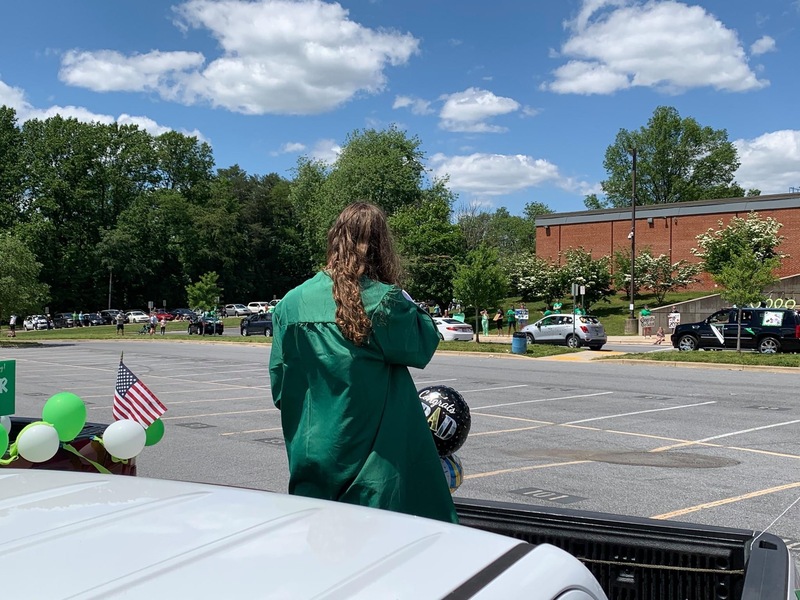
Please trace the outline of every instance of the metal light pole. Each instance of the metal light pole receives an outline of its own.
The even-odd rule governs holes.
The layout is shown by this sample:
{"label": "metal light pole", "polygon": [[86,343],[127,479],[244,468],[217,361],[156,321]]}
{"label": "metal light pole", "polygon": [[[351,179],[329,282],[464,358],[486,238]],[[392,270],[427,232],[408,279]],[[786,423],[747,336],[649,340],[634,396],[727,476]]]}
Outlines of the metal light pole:
{"label": "metal light pole", "polygon": [[113,269],[110,265],[109,268],[109,276],[108,299],[108,309],[111,310],[112,304],[112,277]]}
{"label": "metal light pole", "polygon": [[637,151],[635,147],[631,150],[632,158],[632,187],[631,210],[631,258],[630,265],[631,269],[630,286],[630,302],[629,306],[630,312],[629,318],[635,319],[634,308],[635,280],[635,235],[636,183]]}
{"label": "metal light pole", "polygon": [[638,333],[638,323],[636,318],[634,309],[635,283],[635,227],[636,215],[635,211],[636,207],[636,171],[637,151],[635,147],[629,150],[632,156],[632,186],[631,209],[631,229],[628,237],[631,242],[630,269],[630,293],[629,316],[625,323],[625,334],[633,335]]}

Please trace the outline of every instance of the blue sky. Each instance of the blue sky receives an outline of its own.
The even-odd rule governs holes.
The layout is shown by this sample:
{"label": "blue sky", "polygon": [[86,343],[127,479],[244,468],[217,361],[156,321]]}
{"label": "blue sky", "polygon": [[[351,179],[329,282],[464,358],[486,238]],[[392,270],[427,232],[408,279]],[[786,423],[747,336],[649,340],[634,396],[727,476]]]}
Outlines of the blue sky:
{"label": "blue sky", "polygon": [[736,179],[745,188],[757,187],[765,193],[784,193],[800,186],[800,0],[704,0],[699,2],[615,0],[347,0],[337,3],[315,0],[226,0],[77,2],[30,0],[5,4],[0,50],[0,103],[16,108],[19,121],[60,114],[88,121],[136,123],[155,134],[171,129],[199,136],[211,144],[219,169],[237,164],[251,174],[277,173],[288,178],[301,155],[331,161],[352,130],[396,126],[421,140],[431,176],[448,176],[458,210],[476,205],[519,213],[528,201],[542,202],[558,212],[582,210],[584,194],[601,191],[604,152],[619,130],[643,127],[657,106],[668,105],[705,126],[726,130],[739,151],[741,163]]}

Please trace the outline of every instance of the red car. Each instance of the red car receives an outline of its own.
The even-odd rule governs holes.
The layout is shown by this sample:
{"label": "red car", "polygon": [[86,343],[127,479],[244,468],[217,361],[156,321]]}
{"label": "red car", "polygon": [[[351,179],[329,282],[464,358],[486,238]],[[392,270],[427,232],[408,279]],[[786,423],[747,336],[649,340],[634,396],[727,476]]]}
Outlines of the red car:
{"label": "red car", "polygon": [[156,310],[155,313],[159,321],[163,318],[167,321],[171,321],[176,317],[165,310]]}

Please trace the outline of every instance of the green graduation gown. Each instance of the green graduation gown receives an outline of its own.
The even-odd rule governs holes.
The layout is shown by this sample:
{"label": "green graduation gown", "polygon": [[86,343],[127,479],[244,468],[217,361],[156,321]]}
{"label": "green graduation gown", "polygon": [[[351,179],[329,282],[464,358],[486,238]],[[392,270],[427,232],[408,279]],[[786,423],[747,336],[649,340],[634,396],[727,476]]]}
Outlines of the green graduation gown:
{"label": "green graduation gown", "polygon": [[439,341],[432,318],[403,296],[400,288],[365,279],[362,283],[362,301],[374,327],[366,343],[360,347],[343,337],[336,323],[332,279],[322,272],[286,294],[273,313],[274,334],[270,357],[271,388],[274,403],[280,410],[290,472],[289,493],[352,503],[453,522],[458,522],[453,502],[408,366],[422,368],[430,361]]}

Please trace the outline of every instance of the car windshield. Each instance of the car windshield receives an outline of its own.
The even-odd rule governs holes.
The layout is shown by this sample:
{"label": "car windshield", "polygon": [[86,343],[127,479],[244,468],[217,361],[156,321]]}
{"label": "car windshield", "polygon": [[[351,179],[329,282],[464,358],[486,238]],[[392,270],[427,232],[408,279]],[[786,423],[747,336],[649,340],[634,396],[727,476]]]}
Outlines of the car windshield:
{"label": "car windshield", "polygon": [[464,324],[463,322],[455,319],[440,319],[441,322],[447,324]]}

